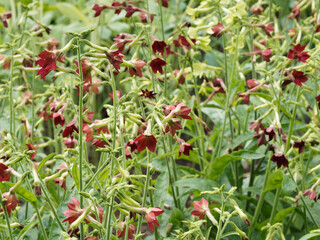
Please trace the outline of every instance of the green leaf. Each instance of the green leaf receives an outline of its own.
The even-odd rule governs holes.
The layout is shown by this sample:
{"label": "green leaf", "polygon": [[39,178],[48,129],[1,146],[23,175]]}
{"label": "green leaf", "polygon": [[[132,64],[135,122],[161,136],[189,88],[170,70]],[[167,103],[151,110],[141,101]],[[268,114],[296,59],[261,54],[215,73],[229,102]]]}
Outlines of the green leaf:
{"label": "green leaf", "polygon": [[[38,205],[37,204],[37,199],[34,194],[29,191],[25,188],[21,186],[20,186],[16,189],[16,193],[25,200],[27,201],[34,206]],[[14,186],[16,184],[9,182],[3,182],[10,187],[10,188]]]}
{"label": "green leaf", "polygon": [[243,134],[236,137],[232,142],[230,148],[233,149],[240,145],[241,144],[253,138],[253,133],[251,132],[247,132]]}
{"label": "green leaf", "polygon": [[73,5],[69,3],[65,3],[62,2],[58,3],[56,5],[58,9],[62,14],[71,19],[83,21],[82,22],[88,23],[90,22],[86,16],[76,7]]}
{"label": "green leaf", "polygon": [[179,208],[174,208],[172,211],[171,215],[168,221],[168,222],[173,224],[173,226],[177,226],[180,227],[183,219],[183,215],[181,211],[182,210],[177,209]]}
{"label": "green leaf", "polygon": [[240,156],[242,158],[250,160],[255,159],[259,159],[264,157],[265,156],[264,154],[251,151],[245,150],[241,150],[234,152],[230,155],[236,156]]}
{"label": "green leaf", "polygon": [[154,197],[155,205],[160,207],[160,209],[163,205],[167,197],[168,191],[169,181],[168,174],[165,172],[164,172],[160,174],[160,175],[157,179],[156,185],[155,186]]}
{"label": "green leaf", "polygon": [[51,154],[45,157],[41,162],[38,167],[37,172],[39,173],[41,169],[49,159],[51,159],[54,155],[55,157],[56,153],[51,153]]}
{"label": "green leaf", "polygon": [[213,190],[211,189],[214,187],[218,187],[218,185],[215,181],[207,179],[191,178],[185,178],[187,179],[183,179],[176,181],[173,185],[173,186],[178,187],[185,187],[195,189],[201,191]]}
{"label": "green leaf", "polygon": [[239,156],[229,155],[225,155],[214,159],[214,160],[206,169],[206,173],[207,177],[214,180],[218,178],[224,171],[224,170],[228,165],[230,162],[237,161],[242,159],[243,158]]}
{"label": "green leaf", "polygon": [[72,176],[75,182],[77,188],[79,189],[79,168],[77,163],[75,163],[74,165],[73,163],[72,172]]}
{"label": "green leaf", "polygon": [[300,240],[306,240],[311,239],[315,237],[320,236],[320,233],[310,233],[306,235],[299,239]]}
{"label": "green leaf", "polygon": [[277,170],[274,172],[269,176],[267,186],[264,192],[270,191],[281,187],[283,180],[283,175],[282,171],[278,170]]}
{"label": "green leaf", "polygon": [[275,217],[274,220],[274,222],[282,222],[284,218],[285,218],[297,207],[291,207],[284,209],[278,212]]}

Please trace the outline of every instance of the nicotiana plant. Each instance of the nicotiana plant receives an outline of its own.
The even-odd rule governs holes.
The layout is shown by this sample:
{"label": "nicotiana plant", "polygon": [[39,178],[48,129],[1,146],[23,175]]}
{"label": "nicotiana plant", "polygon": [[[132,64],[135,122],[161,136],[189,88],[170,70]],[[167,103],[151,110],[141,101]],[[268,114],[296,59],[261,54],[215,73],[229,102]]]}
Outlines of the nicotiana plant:
{"label": "nicotiana plant", "polygon": [[245,1],[241,0],[157,0],[91,1],[11,0],[0,4],[0,137],[0,239],[79,239],[83,240],[112,239],[297,239],[303,240],[320,238],[318,192],[320,166],[319,158],[320,96],[318,81],[320,40],[320,2],[316,0]]}

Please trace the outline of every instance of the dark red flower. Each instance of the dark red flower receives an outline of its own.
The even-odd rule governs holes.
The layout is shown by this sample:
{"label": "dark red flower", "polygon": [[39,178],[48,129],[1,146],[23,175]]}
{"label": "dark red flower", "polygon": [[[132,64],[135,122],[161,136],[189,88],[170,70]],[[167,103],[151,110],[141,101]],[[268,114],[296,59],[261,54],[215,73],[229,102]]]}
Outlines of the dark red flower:
{"label": "dark red flower", "polygon": [[[3,202],[3,203],[6,208],[7,212],[10,216],[11,213],[11,210],[15,210],[16,207],[18,203],[18,200],[15,193],[7,192],[6,192],[2,194],[2,197],[4,201]],[[4,210],[1,208],[0,212],[1,212]]]}
{"label": "dark red flower", "polygon": [[64,222],[68,221],[70,225],[71,224],[75,221],[76,221],[79,216],[83,213],[84,209],[81,209],[80,207],[80,203],[76,198],[72,197],[71,196],[72,203],[67,203],[69,210],[64,211],[63,213],[67,218],[62,221],[63,222]]}
{"label": "dark red flower", "polygon": [[[92,78],[91,73],[92,65],[90,64],[88,59],[84,59],[86,60],[81,60],[81,66],[82,70],[83,80],[85,83],[90,83],[92,82]],[[76,66],[77,64],[77,69],[76,71],[79,75],[79,64],[77,58],[75,61]]]}
{"label": "dark red flower", "polygon": [[181,126],[180,119],[178,118],[172,118],[172,119],[168,121],[165,125],[164,132],[165,130],[165,133],[171,132],[169,133],[173,136],[174,136],[177,130],[183,129],[182,128],[182,124]]}
{"label": "dark red flower", "polygon": [[315,189],[311,188],[312,189],[306,189],[303,195],[304,196],[308,196],[310,200],[315,200],[313,201],[317,202],[317,195]]}
{"label": "dark red flower", "polygon": [[164,51],[167,46],[167,44],[163,41],[158,40],[154,40],[153,44],[152,45],[152,49],[154,54],[158,53],[157,52],[161,53],[162,57],[164,55]]}
{"label": "dark red flower", "polygon": [[[169,0],[161,0],[161,3],[163,7],[168,8],[168,4]],[[159,0],[158,0],[158,2],[159,4]]]}
{"label": "dark red flower", "polygon": [[272,26],[273,24],[273,22],[268,23],[267,25],[263,24],[261,24],[261,28],[263,28],[266,33],[267,36],[271,37],[271,34],[270,34],[273,30],[274,32],[274,27]]}
{"label": "dark red flower", "polygon": [[320,110],[320,96],[319,94],[316,98],[316,101],[318,102],[318,106]]}
{"label": "dark red flower", "polygon": [[250,127],[251,131],[253,128],[257,134],[258,133],[260,129],[264,131],[265,127],[264,126],[261,122],[258,121],[254,121],[250,123]]}
{"label": "dark red flower", "polygon": [[250,102],[250,95],[249,94],[241,93],[242,92],[238,93],[238,96],[241,97],[242,97],[242,98],[246,104],[249,104]]}
{"label": "dark red flower", "polygon": [[25,67],[32,68],[33,66],[34,61],[31,55],[29,58],[24,58],[22,62],[22,65]]}
{"label": "dark red flower", "polygon": [[153,72],[155,73],[160,72],[158,73],[163,74],[163,70],[162,67],[166,65],[166,62],[163,60],[159,58],[155,58],[157,59],[153,59],[150,63],[150,67],[151,67]]}
{"label": "dark red flower", "polygon": [[224,28],[224,27],[219,21],[218,24],[210,29],[213,31],[212,37],[218,38],[218,39],[222,36]]}
{"label": "dark red flower", "polygon": [[56,127],[59,124],[63,127],[65,123],[65,119],[62,113],[58,112],[56,113],[54,113],[49,116],[49,117],[54,119],[54,123]]}
{"label": "dark red flower", "polygon": [[133,67],[129,67],[128,70],[131,76],[137,76],[142,77],[142,70],[141,70],[146,64],[145,62],[141,60],[136,58],[137,59],[131,60],[132,66]]}
{"label": "dark red flower", "polygon": [[[147,14],[141,13],[140,16],[141,21],[144,23],[148,23],[148,15]],[[152,24],[154,17],[153,15],[150,15],[150,21]]]}
{"label": "dark red flower", "polygon": [[305,149],[305,141],[298,141],[300,142],[296,141],[295,141],[293,146],[294,148],[298,148],[299,149],[299,153],[303,153]]}
{"label": "dark red flower", "polygon": [[302,83],[306,82],[308,79],[306,75],[303,75],[305,74],[301,71],[299,71],[293,70],[292,75],[293,77],[293,81],[296,85],[301,86],[302,86]]}
{"label": "dark red flower", "polygon": [[274,128],[272,127],[270,127],[266,129],[265,128],[264,133],[269,136],[269,140],[267,141],[271,141],[273,138],[276,142],[276,132]]}
{"label": "dark red flower", "polygon": [[137,148],[137,143],[134,141],[130,141],[127,143],[127,147],[128,145],[131,149],[131,152],[134,152]]}
{"label": "dark red flower", "polygon": [[67,147],[68,148],[74,148],[75,146],[76,143],[77,145],[77,140],[72,136],[68,138],[64,141],[64,143]]}
{"label": "dark red flower", "polygon": [[108,145],[109,144],[105,141],[98,139],[93,139],[92,144],[93,145],[95,145],[97,147],[103,148],[106,146],[104,145]]}
{"label": "dark red flower", "polygon": [[272,54],[272,53],[271,49],[267,49],[263,51],[260,51],[260,54],[262,57],[266,62],[270,62],[270,58]]}
{"label": "dark red flower", "polygon": [[180,73],[180,71],[176,69],[176,70],[173,71],[176,78],[177,76],[178,78],[178,84],[184,84],[185,82],[185,77],[186,73],[184,72]]}
{"label": "dark red flower", "polygon": [[44,80],[45,80],[46,75],[50,73],[53,69],[54,72],[56,69],[56,61],[58,61],[62,63],[64,63],[63,61],[64,57],[61,53],[57,52],[53,52],[45,50],[38,55],[41,58],[35,62],[42,67],[41,68],[38,72],[38,73],[36,74],[41,76],[40,78]]}
{"label": "dark red flower", "polygon": [[138,95],[145,98],[154,99],[156,98],[154,96],[158,93],[153,93],[153,91],[150,91],[147,89],[144,90],[142,89],[141,88],[142,94]]}
{"label": "dark red flower", "polygon": [[193,149],[192,145],[184,142],[180,144],[179,153],[179,157],[181,156],[181,152],[182,153],[187,156],[188,156],[191,154],[189,153],[191,149],[192,151]]}
{"label": "dark red flower", "polygon": [[263,11],[264,13],[264,8],[260,5],[255,4],[251,6],[250,9],[251,12],[256,15],[260,15]]}
{"label": "dark red flower", "polygon": [[74,131],[78,133],[79,131],[76,125],[75,126],[76,120],[75,118],[74,120],[73,120],[69,123],[67,124],[65,130],[64,128],[63,134],[62,132],[63,137],[67,137],[73,134],[73,130]]}
{"label": "dark red flower", "polygon": [[294,59],[305,63],[308,58],[309,60],[310,56],[309,57],[308,52],[303,52],[306,46],[307,45],[301,46],[300,44],[296,44],[298,45],[293,46],[293,49],[290,49],[288,54],[287,55],[288,58],[290,59]]}
{"label": "dark red flower", "polygon": [[11,12],[7,12],[2,14],[1,13],[0,18],[5,28],[9,27],[8,26],[7,19],[10,19],[12,15]]}
{"label": "dark red flower", "polygon": [[[181,47],[182,46],[185,50],[187,49],[191,49],[192,46],[191,45],[189,42],[184,36],[180,35],[179,34],[178,41]],[[196,39],[191,39],[190,37],[191,42],[195,45],[196,43]]]}
{"label": "dark red flower", "polygon": [[288,167],[288,160],[284,154],[282,153],[276,153],[271,157],[271,161],[278,163],[277,164],[277,168],[280,168],[281,166]]}
{"label": "dark red flower", "polygon": [[298,20],[301,14],[300,9],[299,10],[298,6],[295,6],[292,10],[292,16],[291,14],[290,18],[294,18]]}
{"label": "dark red flower", "polygon": [[152,152],[154,152],[156,147],[157,141],[153,134],[142,134],[141,135],[137,137],[134,141],[135,142],[137,146],[137,150],[140,152],[147,148]]}
{"label": "dark red flower", "polygon": [[186,106],[182,106],[184,105],[184,102],[181,103],[177,103],[176,105],[163,105],[162,107],[162,111],[167,117],[172,111],[176,111],[175,112],[173,115],[173,117],[180,117],[184,119],[192,120],[193,119],[189,116],[188,116],[192,109]]}
{"label": "dark red flower", "polygon": [[127,12],[125,16],[127,18],[131,17],[135,12],[140,12],[146,14],[150,14],[149,12],[144,10],[137,7],[131,6],[133,5],[129,5],[125,7],[125,11]]}
{"label": "dark red flower", "polygon": [[1,163],[0,164],[0,182],[5,181],[9,181],[9,180],[11,176],[11,174],[9,170],[9,166],[8,168],[5,164]]}
{"label": "dark red flower", "polygon": [[55,48],[59,45],[59,41],[55,40],[57,39],[51,38],[46,41],[47,45],[48,46],[46,46],[49,51],[52,51],[57,49]]}
{"label": "dark red flower", "polygon": [[260,132],[255,132],[253,136],[254,137],[258,139],[257,142],[257,146],[265,145],[267,144],[265,136],[265,133],[262,131],[258,131]]}
{"label": "dark red flower", "polygon": [[[120,99],[122,96],[122,92],[118,90],[116,90],[117,99]],[[113,94],[112,91],[109,95],[110,99],[111,97],[112,103],[113,101]]]}
{"label": "dark red flower", "polygon": [[60,185],[60,187],[64,189],[65,191],[66,189],[66,179],[62,177],[61,177],[54,179],[54,182]]}
{"label": "dark red flower", "polygon": [[[117,238],[121,238],[125,237],[126,230],[126,226],[125,226],[124,222],[119,222],[119,227],[120,225],[121,229],[118,229],[117,232]],[[128,239],[132,239],[134,238],[134,234],[136,230],[135,226],[132,224],[129,225],[128,235]]]}
{"label": "dark red flower", "polygon": [[144,216],[150,229],[154,232],[154,228],[153,224],[157,226],[159,226],[159,224],[156,218],[158,216],[164,212],[164,210],[162,210],[162,209],[158,207],[155,207],[151,209],[146,211],[146,214],[145,212]]}
{"label": "dark red flower", "polygon": [[[116,42],[113,43],[117,44],[118,50],[121,52],[123,52],[124,49],[126,44],[130,42],[134,41],[133,36],[130,34],[125,33],[121,33],[117,35],[116,38],[112,39]],[[127,38],[125,37],[129,37],[129,39]]]}
{"label": "dark red flower", "polygon": [[95,4],[92,9],[93,11],[94,9],[95,13],[94,17],[96,17],[100,16],[102,11],[105,9],[109,8],[109,9],[113,8],[111,6],[103,5],[101,6],[97,4]]}
{"label": "dark red flower", "polygon": [[194,209],[191,213],[191,215],[199,217],[199,219],[201,219],[205,217],[207,211],[209,211],[209,205],[208,201],[203,198],[202,197],[201,201],[193,201],[193,205],[195,210]]}
{"label": "dark red flower", "polygon": [[83,133],[86,133],[86,142],[91,141],[93,138],[93,131],[92,127],[91,129],[89,125],[85,124],[83,124]]}
{"label": "dark red flower", "polygon": [[35,157],[37,153],[36,149],[37,148],[33,146],[35,145],[30,144],[26,144],[27,148],[27,152],[28,151],[32,150],[36,152],[30,155],[30,159],[33,160]]}
{"label": "dark red flower", "polygon": [[118,73],[119,69],[120,71],[120,64],[124,63],[123,62],[122,58],[125,56],[118,50],[111,50],[110,52],[106,54],[109,61],[114,67]]}

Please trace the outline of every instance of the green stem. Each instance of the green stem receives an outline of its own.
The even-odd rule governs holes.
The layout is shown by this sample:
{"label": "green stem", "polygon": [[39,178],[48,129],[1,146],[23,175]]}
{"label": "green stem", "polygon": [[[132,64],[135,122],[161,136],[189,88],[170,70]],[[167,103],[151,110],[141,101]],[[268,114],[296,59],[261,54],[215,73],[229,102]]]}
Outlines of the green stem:
{"label": "green stem", "polygon": [[310,48],[313,41],[314,36],[316,28],[317,28],[318,20],[317,22],[319,11],[320,5],[320,1],[317,1],[316,14],[314,24],[314,26],[310,40],[308,44],[309,49]]}
{"label": "green stem", "polygon": [[37,216],[39,220],[40,226],[45,240],[49,239],[48,238],[42,221],[41,215],[38,209],[38,207],[36,204],[35,208],[37,215]]}
{"label": "green stem", "polygon": [[254,216],[249,229],[248,238],[251,239],[251,237],[254,231],[255,227],[255,226],[260,215],[261,210],[264,200],[265,196],[267,192],[264,191],[267,185],[268,181],[268,179],[270,171],[271,164],[271,160],[269,159],[266,172],[264,181],[262,191],[261,189],[260,197],[258,201],[258,206],[257,204],[256,210],[254,214]]}
{"label": "green stem", "polygon": [[[117,114],[118,100],[116,92],[116,83],[114,78],[113,71],[110,69],[112,92],[113,90],[113,123],[112,142],[112,149],[115,150],[116,146],[117,126]],[[110,202],[110,204],[107,209],[108,214],[107,217],[106,225],[107,231],[106,236],[108,240],[111,233],[112,233],[111,224],[112,211],[114,202],[114,197],[111,197]],[[110,176],[110,184],[112,183],[114,168],[115,162],[114,157],[111,156]]]}
{"label": "green stem", "polygon": [[221,212],[220,214],[218,227],[217,231],[216,240],[220,240],[221,238],[221,234],[223,233],[222,230],[222,223],[224,216],[223,218],[223,214],[225,206],[225,201],[223,195],[223,193],[221,193],[222,195],[222,201]]}
{"label": "green stem", "polygon": [[[234,76],[235,71],[236,67],[236,64],[238,56],[238,47],[239,43],[238,39],[239,39],[237,36],[236,40],[235,55],[234,53],[233,65],[231,75],[229,79],[228,78],[226,82],[227,90],[225,104],[225,114],[222,128],[220,140],[218,144],[218,148],[216,156],[220,156],[225,131],[227,118],[229,115],[229,100],[231,92],[231,83]],[[236,36],[240,35],[239,34],[239,28],[237,28]],[[231,129],[230,129],[231,131],[233,130]]]}
{"label": "green stem", "polygon": [[10,84],[9,88],[10,88],[9,92],[10,110],[10,133],[13,138],[14,136],[14,132],[13,134],[14,128],[14,120],[15,122],[14,115],[13,98],[13,70],[14,58],[13,60],[14,54],[14,49],[12,45],[11,51],[11,55],[10,70]]}
{"label": "green stem", "polygon": [[[164,29],[164,25],[163,14],[161,1],[158,2],[158,3],[160,7],[160,11],[161,25],[162,40],[165,41]],[[167,79],[167,64],[164,67],[164,94],[165,98],[169,97],[167,95],[167,84],[168,86]],[[167,63],[166,54],[166,47],[164,50],[164,61]]]}
{"label": "green stem", "polygon": [[[170,186],[171,186],[173,198],[175,205],[175,207],[180,208],[179,205],[180,205],[180,201],[178,201],[176,194],[175,187],[173,187],[172,175],[171,172],[169,162],[168,156],[167,158],[166,156],[165,160],[167,168],[169,181]],[[163,137],[162,139],[163,143],[163,147],[166,154],[167,152],[167,150],[166,145]]]}
{"label": "green stem", "polygon": [[[204,141],[204,131],[199,124],[195,118],[194,120],[196,128],[197,131],[200,136],[200,143],[199,148],[200,146],[200,152],[203,151],[200,156],[199,161],[200,169],[201,171],[204,170],[204,165],[202,157],[203,158],[207,157],[205,156],[207,151],[206,152]],[[202,115],[200,102],[200,98],[198,90],[197,80],[193,73],[194,69],[193,67],[193,63],[190,56],[189,57],[189,63],[191,67],[192,78],[193,78],[194,89],[196,97],[196,106],[197,110],[200,120],[202,120]],[[190,52],[189,53],[190,55]]]}
{"label": "green stem", "polygon": [[10,239],[10,240],[14,240],[12,233],[12,229],[11,229],[9,216],[5,206],[3,202],[2,193],[1,188],[0,191],[0,199],[2,208],[4,212],[6,221],[8,228]]}
{"label": "green stem", "polygon": [[[149,186],[150,176],[151,178],[150,170],[150,166],[151,160],[150,152],[148,149],[147,152],[148,156],[147,161],[147,165],[146,182],[145,182],[143,194],[142,207],[145,207],[146,203],[146,200]],[[140,216],[139,219],[136,232],[138,234],[140,233],[142,222],[142,216]],[[139,237],[138,239],[140,239]]]}
{"label": "green stem", "polygon": [[[81,62],[81,52],[79,40],[79,37],[77,37],[77,54],[79,73],[80,82],[79,95],[79,145],[79,192],[82,192],[83,186],[83,130],[82,132],[83,124],[82,116],[83,108],[83,76]],[[80,224],[80,240],[84,240],[84,226],[82,222]],[[83,196],[81,194],[80,196],[80,207],[83,208],[84,202]]]}

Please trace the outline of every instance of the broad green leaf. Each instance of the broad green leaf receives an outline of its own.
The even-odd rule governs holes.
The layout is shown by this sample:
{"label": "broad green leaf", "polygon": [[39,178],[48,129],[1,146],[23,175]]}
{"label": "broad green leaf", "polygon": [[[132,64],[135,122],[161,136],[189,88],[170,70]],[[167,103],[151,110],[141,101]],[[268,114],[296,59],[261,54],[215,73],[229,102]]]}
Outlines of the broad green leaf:
{"label": "broad green leaf", "polygon": [[261,153],[257,153],[252,151],[244,150],[240,150],[235,152],[234,152],[230,155],[237,156],[238,156],[242,158],[250,160],[255,159],[259,159],[264,157],[265,155]]}
{"label": "broad green leaf", "polygon": [[282,171],[277,170],[274,172],[269,176],[267,186],[264,192],[270,191],[281,187],[283,180],[283,175]]}
{"label": "broad green leaf", "polygon": [[157,179],[156,185],[155,186],[156,190],[154,192],[154,197],[155,205],[160,207],[160,209],[163,205],[167,197],[168,191],[169,181],[168,174],[165,172],[164,172],[160,174],[160,175]]}
{"label": "broad green leaf", "polygon": [[89,21],[87,17],[76,7],[73,4],[60,2],[61,3],[57,3],[56,6],[61,13],[67,17],[71,19],[79,20],[86,23],[89,23]]}
{"label": "broad green leaf", "polygon": [[77,163],[75,163],[74,165],[73,163],[72,172],[72,176],[78,189],[79,189],[79,168]]}
{"label": "broad green leaf", "polygon": [[45,164],[48,160],[50,160],[54,155],[55,157],[56,153],[51,153],[51,154],[45,157],[41,162],[38,167],[37,172],[39,173],[41,169]]}
{"label": "broad green leaf", "polygon": [[181,226],[182,221],[183,219],[183,215],[180,209],[176,208],[175,207],[172,211],[171,215],[168,221],[168,222],[173,224],[175,226]]}
{"label": "broad green leaf", "polygon": [[285,218],[297,207],[291,207],[284,209],[278,212],[275,217],[274,220],[274,222],[282,222],[284,218]]}
{"label": "broad green leaf", "polygon": [[229,155],[225,155],[214,159],[214,160],[206,169],[206,174],[208,177],[209,178],[214,180],[218,178],[223,172],[226,167],[227,167],[229,163],[234,161],[238,161],[242,159],[243,158],[239,156]]}
{"label": "broad green leaf", "polygon": [[187,179],[182,179],[175,182],[173,185],[177,187],[183,187],[195,189],[201,191],[213,190],[211,189],[214,187],[218,187],[218,185],[215,181],[207,179],[191,178],[185,178]]}
{"label": "broad green leaf", "polygon": [[320,236],[320,233],[310,233],[306,235],[299,239],[299,240],[303,240],[316,239],[315,237],[316,237]]}
{"label": "broad green leaf", "polygon": [[240,145],[241,144],[253,138],[253,133],[251,132],[247,132],[243,134],[236,137],[232,142],[230,148],[233,149]]}
{"label": "broad green leaf", "polygon": [[[37,205],[37,199],[34,194],[29,191],[23,187],[21,186],[20,186],[16,189],[16,193],[25,200],[27,201],[34,206]],[[10,188],[14,186],[16,184],[9,182],[3,182],[10,187]]]}

